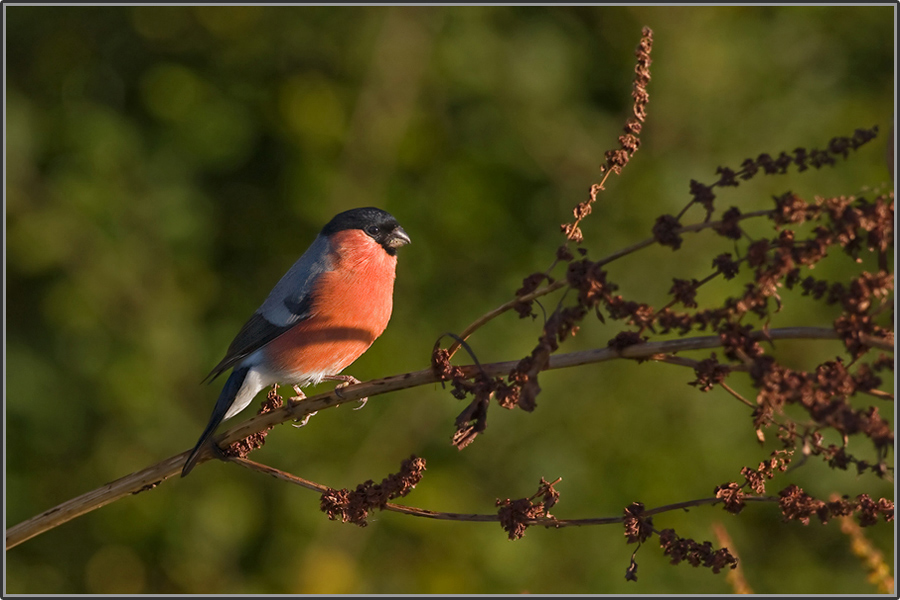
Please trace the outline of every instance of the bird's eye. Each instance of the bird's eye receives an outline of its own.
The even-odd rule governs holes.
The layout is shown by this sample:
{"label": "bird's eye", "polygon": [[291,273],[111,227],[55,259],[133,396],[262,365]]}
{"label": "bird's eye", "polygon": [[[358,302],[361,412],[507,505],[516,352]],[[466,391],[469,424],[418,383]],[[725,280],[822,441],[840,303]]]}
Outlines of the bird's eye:
{"label": "bird's eye", "polygon": [[373,236],[377,235],[380,231],[379,227],[375,225],[370,225],[365,228],[366,233],[367,233],[372,236]]}

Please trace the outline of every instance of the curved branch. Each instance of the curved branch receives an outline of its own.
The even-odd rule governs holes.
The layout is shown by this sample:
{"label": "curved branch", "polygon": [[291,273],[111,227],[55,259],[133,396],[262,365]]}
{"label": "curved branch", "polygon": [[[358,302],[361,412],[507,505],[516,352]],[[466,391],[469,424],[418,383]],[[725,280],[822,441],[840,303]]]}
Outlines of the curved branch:
{"label": "curved branch", "polygon": [[[6,533],[6,550],[10,549],[33,537],[130,494],[135,494],[154,488],[163,481],[179,473],[189,453],[185,451],[142,470],[125,476],[92,491],[65,502],[8,529]],[[284,422],[299,419],[315,411],[391,392],[437,383],[439,379],[430,368],[420,371],[391,376],[342,388],[340,398],[333,391],[316,395],[294,405],[287,405],[265,414],[256,416],[228,430],[216,438],[216,443],[223,447]],[[632,345],[620,351],[608,348],[595,349],[551,356],[548,370],[572,367],[602,362],[618,358],[635,359],[653,359],[655,355],[692,350],[708,349],[722,346],[718,336],[704,336]],[[753,332],[753,336],[761,340],[802,339],[840,339],[834,329],[814,327],[795,327]],[[487,376],[496,376],[508,373],[517,365],[518,360],[481,365]],[[877,339],[868,339],[865,344],[887,351],[893,351],[893,344]],[[473,376],[481,371],[474,364],[461,367],[467,376]],[[211,453],[200,458],[198,462],[204,462],[213,458]]]}

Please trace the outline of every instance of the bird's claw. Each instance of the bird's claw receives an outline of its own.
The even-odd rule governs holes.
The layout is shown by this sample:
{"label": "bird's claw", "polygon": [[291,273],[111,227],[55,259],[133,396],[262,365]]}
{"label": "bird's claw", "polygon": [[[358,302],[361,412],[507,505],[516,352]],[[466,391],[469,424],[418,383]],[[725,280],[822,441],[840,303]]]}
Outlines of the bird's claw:
{"label": "bird's claw", "polygon": [[298,385],[294,385],[293,388],[297,395],[293,397],[289,397],[290,406],[294,406],[301,401],[306,399],[306,395],[302,391]]}
{"label": "bird's claw", "polygon": [[[346,400],[347,398],[341,390],[341,389],[346,387],[352,383],[359,383],[359,381],[345,381],[344,383],[340,383],[334,387],[334,395],[342,400]],[[359,406],[358,406],[352,410],[358,410],[364,406],[370,400],[367,398],[359,398]]]}
{"label": "bird's claw", "polygon": [[[342,400],[346,398],[341,390],[349,385],[362,383],[361,381],[351,375],[330,375],[322,379],[342,382],[335,386],[334,391],[335,395]],[[364,405],[366,400],[365,398],[360,400]]]}
{"label": "bird's claw", "polygon": [[304,427],[312,416],[316,415],[318,411],[314,411],[306,415],[300,421],[299,419],[299,424],[291,423],[292,427],[299,428]]}
{"label": "bird's claw", "polygon": [[[299,386],[295,384],[292,386],[297,395],[289,398],[292,407],[297,405],[298,403],[307,398],[306,396]],[[318,413],[316,411],[306,414],[302,419],[295,419],[295,422],[299,422],[299,424],[292,423],[291,425],[296,428],[300,428],[306,425],[311,417]]]}
{"label": "bird's claw", "polygon": [[[346,381],[335,386],[334,391],[335,395],[342,400],[346,398],[341,389],[346,387],[352,383],[361,383],[353,377],[354,381]],[[352,410],[358,410],[364,407],[368,401],[368,397],[363,397],[358,400],[360,404]]]}

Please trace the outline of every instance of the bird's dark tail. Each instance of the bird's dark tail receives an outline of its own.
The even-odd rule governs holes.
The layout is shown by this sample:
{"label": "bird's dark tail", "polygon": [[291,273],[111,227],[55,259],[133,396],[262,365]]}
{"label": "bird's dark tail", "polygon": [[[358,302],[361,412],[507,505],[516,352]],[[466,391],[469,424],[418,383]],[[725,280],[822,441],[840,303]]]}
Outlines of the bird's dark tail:
{"label": "bird's dark tail", "polygon": [[209,421],[187,460],[183,468],[181,476],[186,477],[195,465],[204,446],[212,436],[233,403],[238,392],[243,384],[250,367],[244,367],[233,371],[224,385]]}

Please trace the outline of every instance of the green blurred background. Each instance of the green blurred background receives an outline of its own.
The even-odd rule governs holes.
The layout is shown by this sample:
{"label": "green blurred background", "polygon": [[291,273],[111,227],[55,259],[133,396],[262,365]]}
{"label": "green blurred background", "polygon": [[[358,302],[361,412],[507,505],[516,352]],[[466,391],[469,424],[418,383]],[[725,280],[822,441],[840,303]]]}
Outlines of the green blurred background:
{"label": "green blurred background", "polygon": [[[604,7],[6,7],[7,243],[6,522],[7,526],[192,446],[222,385],[198,386],[242,324],[331,216],[350,207],[376,205],[393,212],[414,240],[400,255],[393,318],[388,330],[348,372],[364,379],[426,368],[433,341],[512,297],[523,276],[548,266],[561,239],[557,226],[586,195],[630,110],[634,51],[644,24],[655,31],[649,113],[641,149],[620,177],[611,179],[583,230],[593,259],[645,238],[656,216],[684,206],[691,178],[712,183],[716,166],[800,146],[823,147],[831,137],[878,124],[883,134],[835,169],[759,179],[720,194],[720,208],[766,209],[772,194],[792,190],[805,196],[867,193],[891,185],[885,163],[886,133],[893,121],[893,7],[608,8]],[[379,512],[366,529],[328,521],[318,509],[318,495],[218,461],[59,527],[6,553],[6,590],[14,593],[730,593],[725,575],[668,563],[654,542],[639,551],[639,583],[623,580],[631,551],[619,526],[530,531],[515,543],[495,524],[437,522]],[[776,442],[758,446],[747,409],[719,390],[704,395],[686,384],[694,375],[683,367],[623,361],[543,374],[536,413],[491,408],[487,432],[461,453],[448,443],[462,404],[437,385],[378,397],[357,413],[348,407],[322,412],[302,431],[279,426],[253,458],[328,485],[345,488],[392,473],[413,452],[428,459],[426,477],[405,502],[433,510],[492,513],[495,499],[531,495],[541,478],[562,477],[557,517],[611,516],[636,499],[653,506],[712,495],[713,488],[766,457]],[[727,526],[751,587],[758,593],[875,593],[840,526],[784,524],[775,506],[752,506],[738,517],[710,507],[660,516],[655,526],[713,543],[713,522]],[[625,296],[661,306],[672,277],[704,277],[714,255],[734,248],[720,237],[689,236],[681,252],[653,247],[609,267]],[[893,483],[831,470],[816,460],[771,484],[772,493],[792,482],[825,499],[832,492],[892,497]],[[517,359],[531,351],[541,324],[506,314],[470,340],[481,361]],[[773,325],[828,325],[836,314],[832,308],[789,293]],[[804,369],[842,353],[839,343],[795,342],[776,349],[788,365]],[[623,326],[589,319],[563,352],[605,345]],[[814,275],[848,280],[860,266],[834,255]],[[707,285],[697,299],[707,307],[740,290],[738,280]],[[893,527],[883,524],[865,531],[892,565]],[[871,444],[854,438],[850,450],[871,459]],[[734,384],[747,395],[754,392],[738,374]]]}

